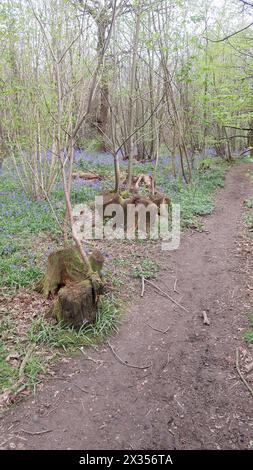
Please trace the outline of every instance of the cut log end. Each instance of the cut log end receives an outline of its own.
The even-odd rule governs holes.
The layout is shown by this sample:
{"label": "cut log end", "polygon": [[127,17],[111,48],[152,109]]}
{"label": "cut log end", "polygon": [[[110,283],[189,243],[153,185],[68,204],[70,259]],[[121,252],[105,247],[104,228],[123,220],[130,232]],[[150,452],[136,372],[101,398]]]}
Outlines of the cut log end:
{"label": "cut log end", "polygon": [[56,318],[58,322],[62,321],[76,329],[79,329],[87,324],[94,323],[96,319],[97,309],[97,303],[92,284],[88,279],[79,283],[69,285],[61,289],[55,302],[53,307],[52,316]]}

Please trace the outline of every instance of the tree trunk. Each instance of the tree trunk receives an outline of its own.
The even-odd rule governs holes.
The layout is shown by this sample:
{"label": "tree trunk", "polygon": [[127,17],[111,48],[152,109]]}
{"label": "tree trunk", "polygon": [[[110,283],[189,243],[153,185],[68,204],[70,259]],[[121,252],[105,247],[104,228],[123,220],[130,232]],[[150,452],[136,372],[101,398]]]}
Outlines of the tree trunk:
{"label": "tree trunk", "polygon": [[102,68],[102,72],[100,90],[100,101],[97,120],[98,126],[99,131],[101,135],[101,150],[106,152],[107,148],[107,144],[105,138],[107,134],[108,128],[109,106],[109,79],[108,75],[109,69],[109,63],[108,58],[104,57],[104,51],[106,40],[106,30],[109,24],[110,24],[101,12],[101,15],[97,18],[98,38],[97,46],[98,62],[102,64],[104,60],[104,64]]}
{"label": "tree trunk", "polygon": [[129,121],[128,125],[129,133],[130,137],[128,146],[129,150],[128,175],[128,189],[132,188],[131,187],[132,181],[132,170],[134,154],[134,140],[133,136],[134,126],[134,100],[135,102],[134,93],[136,83],[137,65],[137,57],[139,40],[141,23],[141,6],[139,0],[136,15],[136,19],[134,36],[133,43],[133,53],[131,70],[130,75],[130,87],[129,110]]}
{"label": "tree trunk", "polygon": [[87,323],[94,322],[96,318],[97,304],[99,297],[103,290],[103,286],[100,275],[103,263],[103,257],[101,253],[96,250],[94,250],[85,264],[77,247],[74,246],[60,250],[49,255],[46,273],[42,281],[37,284],[36,290],[40,292],[47,298],[54,298],[54,306],[50,314],[59,321],[63,321],[67,324],[76,328],[80,328]]}
{"label": "tree trunk", "polygon": [[251,129],[248,134],[248,146],[250,149],[250,155],[253,159],[253,120],[251,120],[250,123],[250,127]]}

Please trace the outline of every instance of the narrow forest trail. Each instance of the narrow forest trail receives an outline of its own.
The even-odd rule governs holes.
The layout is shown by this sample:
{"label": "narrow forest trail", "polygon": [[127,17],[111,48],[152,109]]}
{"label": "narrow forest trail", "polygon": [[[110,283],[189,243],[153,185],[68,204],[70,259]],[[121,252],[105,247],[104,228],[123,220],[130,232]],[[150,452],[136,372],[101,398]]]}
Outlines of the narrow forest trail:
{"label": "narrow forest trail", "polygon": [[[159,256],[168,258],[168,270],[161,273],[156,283],[163,289],[169,288],[172,295],[188,309],[189,313],[175,306],[167,299],[158,294],[148,285],[143,299],[137,291],[131,310],[126,316],[118,335],[109,340],[120,357],[133,365],[145,366],[152,362],[152,366],[144,370],[125,366],[116,359],[107,344],[98,351],[89,350],[90,361],[82,357],[55,367],[57,378],[46,379],[41,391],[5,413],[0,422],[1,441],[5,441],[4,448],[49,449],[247,449],[253,439],[253,400],[238,376],[235,367],[235,352],[237,347],[245,344],[242,337],[244,328],[248,326],[249,299],[246,288],[247,280],[244,274],[244,259],[238,256],[236,242],[242,230],[243,200],[253,196],[253,185],[246,173],[253,165],[243,164],[231,169],[226,178],[225,188],[218,192],[216,209],[212,215],[204,219],[205,233],[185,234],[178,252],[160,252]],[[204,326],[202,315],[205,309],[212,325]],[[177,287],[181,295],[173,293],[174,275],[178,280]],[[34,435],[23,432],[28,432],[52,431],[44,434]],[[165,330],[170,327],[166,335],[150,327]],[[72,379],[63,380],[73,373]]]}

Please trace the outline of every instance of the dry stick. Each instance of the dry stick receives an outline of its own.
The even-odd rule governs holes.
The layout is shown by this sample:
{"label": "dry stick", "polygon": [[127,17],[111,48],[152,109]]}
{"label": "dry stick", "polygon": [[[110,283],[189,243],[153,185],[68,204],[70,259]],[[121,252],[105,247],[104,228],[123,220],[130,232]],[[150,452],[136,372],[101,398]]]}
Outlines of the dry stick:
{"label": "dry stick", "polygon": [[110,344],[108,340],[107,343],[109,347],[114,355],[118,360],[121,364],[131,368],[141,369],[143,370],[151,367],[152,365],[152,363],[149,364],[145,366],[140,366],[129,364],[120,358],[116,352],[111,344]]}
{"label": "dry stick", "polygon": [[240,156],[241,156],[250,151],[253,149],[253,147],[250,147],[244,151],[241,153],[240,152]]}
{"label": "dry stick", "polygon": [[89,360],[95,363],[95,364],[99,364],[99,363],[101,364],[105,362],[101,360],[96,360],[93,358],[89,356],[87,356],[87,355],[84,351],[82,347],[80,348],[78,348],[82,353],[86,360]]}
{"label": "dry stick", "polygon": [[23,429],[20,429],[20,431],[26,433],[30,435],[38,435],[47,433],[52,432],[54,431],[51,429],[40,431],[34,432]]}
{"label": "dry stick", "polygon": [[150,325],[151,324],[146,323],[147,325],[148,326],[153,330],[161,333],[164,334],[168,333],[169,329],[170,331],[170,326],[165,330],[161,330]]}
{"label": "dry stick", "polygon": [[240,378],[244,384],[251,394],[253,397],[253,390],[248,383],[245,378],[244,378],[240,369],[239,362],[239,351],[237,348],[236,353],[236,369],[238,373]]}
{"label": "dry stick", "polygon": [[204,325],[206,325],[210,326],[210,321],[208,317],[206,312],[204,310],[203,313],[203,321]]}
{"label": "dry stick", "polygon": [[176,277],[175,281],[173,290],[175,290],[173,291],[177,293],[180,294],[177,290],[176,287],[177,289],[177,284],[178,280]]}
{"label": "dry stick", "polygon": [[88,394],[89,392],[86,390],[85,390],[77,384],[75,383],[71,383],[73,382],[69,381],[72,385],[78,388],[78,389],[84,393]]}
{"label": "dry stick", "polygon": [[145,279],[143,276],[141,280],[142,280],[142,286],[141,297],[145,296],[144,295],[145,289]]}
{"label": "dry stick", "polygon": [[152,286],[160,292],[169,299],[169,300],[182,309],[187,313],[189,313],[189,310],[188,310],[183,306],[175,300],[168,294],[158,287],[157,285],[150,281],[146,279],[145,278],[145,282],[146,282]]}

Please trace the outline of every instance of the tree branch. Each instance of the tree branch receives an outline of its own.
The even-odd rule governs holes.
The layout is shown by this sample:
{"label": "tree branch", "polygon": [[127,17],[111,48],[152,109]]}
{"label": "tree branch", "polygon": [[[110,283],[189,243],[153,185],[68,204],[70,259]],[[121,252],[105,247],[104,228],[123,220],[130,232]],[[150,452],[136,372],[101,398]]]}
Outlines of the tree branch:
{"label": "tree branch", "polygon": [[222,39],[218,40],[213,40],[207,37],[205,37],[203,38],[211,42],[216,43],[223,42],[236,35],[250,28],[253,24],[253,22],[250,23],[250,24],[240,30],[237,31],[227,36]]}
{"label": "tree branch", "polygon": [[233,126],[226,125],[223,127],[228,128],[235,129],[245,131],[253,131],[253,128],[244,128]]}

